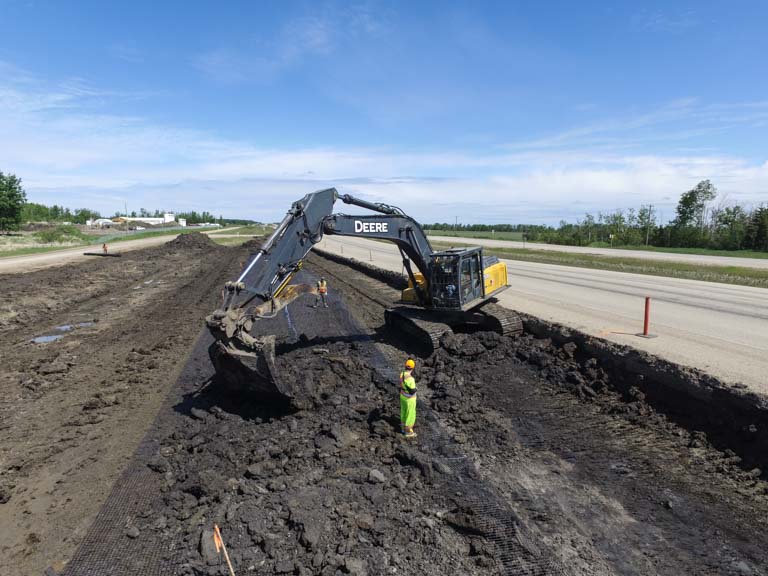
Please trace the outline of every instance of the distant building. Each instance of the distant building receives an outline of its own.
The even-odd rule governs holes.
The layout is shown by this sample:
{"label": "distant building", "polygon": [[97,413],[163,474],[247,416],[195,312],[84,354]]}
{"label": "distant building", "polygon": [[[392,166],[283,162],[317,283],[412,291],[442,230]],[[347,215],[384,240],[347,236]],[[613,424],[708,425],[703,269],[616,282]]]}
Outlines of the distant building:
{"label": "distant building", "polygon": [[184,227],[188,226],[187,225],[187,220],[184,218],[178,218],[178,222],[179,226]]}
{"label": "distant building", "polygon": [[161,217],[126,217],[122,216],[111,219],[113,222],[118,223],[139,222],[150,225],[156,226],[175,222],[175,213],[166,213]]}
{"label": "distant building", "polygon": [[92,226],[102,228],[108,228],[113,226],[118,223],[110,219],[104,218],[100,218],[90,221],[89,225]]}

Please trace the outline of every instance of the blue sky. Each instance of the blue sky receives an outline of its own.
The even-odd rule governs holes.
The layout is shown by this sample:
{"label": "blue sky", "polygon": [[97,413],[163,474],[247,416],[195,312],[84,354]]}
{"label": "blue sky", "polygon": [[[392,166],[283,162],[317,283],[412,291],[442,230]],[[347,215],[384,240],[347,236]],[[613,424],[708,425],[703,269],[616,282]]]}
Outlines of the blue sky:
{"label": "blue sky", "polygon": [[723,194],[720,201],[753,204],[768,201],[768,33],[768,3],[763,1],[699,2],[361,2],[63,2],[0,0],[0,169],[23,177],[30,200],[96,208],[109,214],[121,208],[204,209],[230,217],[278,220],[295,197],[332,184],[345,192],[400,205],[421,221],[540,222],[574,221],[585,213],[655,203],[669,220],[680,193],[710,177]]}

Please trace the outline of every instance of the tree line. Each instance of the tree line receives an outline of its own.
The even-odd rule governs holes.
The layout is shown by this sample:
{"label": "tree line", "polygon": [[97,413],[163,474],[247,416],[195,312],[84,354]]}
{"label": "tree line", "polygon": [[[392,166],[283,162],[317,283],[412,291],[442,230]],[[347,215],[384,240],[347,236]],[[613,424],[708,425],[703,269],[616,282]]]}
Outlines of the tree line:
{"label": "tree line", "polygon": [[459,225],[440,223],[424,226],[428,229],[441,231],[508,232],[522,232],[527,240],[554,244],[584,246],[594,245],[705,248],[728,250],[743,250],[768,251],[768,206],[762,205],[750,209],[737,203],[717,202],[718,194],[716,188],[708,179],[700,182],[692,189],[682,194],[677,205],[674,219],[665,224],[659,222],[657,209],[652,205],[642,205],[637,209],[619,210],[595,215],[588,213],[575,223],[560,221],[559,226],[512,224],[479,224]]}
{"label": "tree line", "polygon": [[[23,223],[35,222],[84,224],[88,221],[97,219],[102,217],[98,211],[85,208],[79,208],[73,209],[55,204],[51,206],[33,202],[27,202],[26,193],[19,178],[12,174],[5,174],[0,171],[0,232],[6,232],[19,230]],[[200,212],[194,211],[176,212],[176,218],[186,219],[188,224],[212,223],[242,225],[254,224],[254,220],[246,219],[225,219],[221,215],[217,217],[207,211]],[[132,211],[129,216],[135,218],[140,217],[144,218],[148,217],[161,218],[168,211],[158,210],[151,211],[141,207],[138,212]],[[116,212],[112,217],[126,216],[125,213]]]}

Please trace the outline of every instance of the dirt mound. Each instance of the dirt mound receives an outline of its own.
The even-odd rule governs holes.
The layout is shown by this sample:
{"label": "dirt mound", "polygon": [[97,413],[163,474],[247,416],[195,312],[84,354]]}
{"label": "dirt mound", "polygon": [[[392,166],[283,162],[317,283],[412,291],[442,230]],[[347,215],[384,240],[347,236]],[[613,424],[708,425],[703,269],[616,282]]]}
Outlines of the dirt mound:
{"label": "dirt mound", "polygon": [[173,539],[180,533],[180,552],[185,574],[220,574],[220,562],[213,543],[213,523],[220,526],[237,574],[256,569],[263,574],[380,574],[404,571],[432,575],[451,573],[484,574],[493,562],[481,536],[464,534],[447,521],[456,505],[431,492],[423,463],[426,457],[414,446],[405,446],[397,433],[398,419],[392,399],[393,385],[372,371],[358,344],[332,343],[324,347],[300,348],[283,354],[285,376],[313,383],[313,409],[281,414],[273,407],[251,404],[247,400],[218,397],[215,388],[197,398],[189,413],[189,423],[164,439],[149,467],[165,478],[164,501],[150,516],[134,520],[140,537]]}
{"label": "dirt mound", "polygon": [[[481,374],[488,366],[505,367],[496,371],[513,371],[515,365],[525,364],[536,371],[538,375],[556,387],[569,391],[584,401],[595,404],[606,413],[617,415],[637,424],[666,432],[689,442],[691,447],[710,450],[709,457],[720,463],[723,453],[715,449],[727,437],[724,448],[728,462],[719,466],[732,477],[740,479],[757,478],[765,468],[765,453],[760,454],[754,449],[762,445],[757,436],[755,424],[745,426],[744,421],[730,422],[721,419],[709,420],[710,414],[694,409],[694,399],[689,396],[677,396],[677,391],[667,388],[665,392],[665,411],[659,411],[650,396],[659,393],[659,383],[653,381],[648,372],[628,370],[626,365],[618,360],[632,350],[608,343],[605,357],[591,354],[595,349],[595,343],[577,342],[571,331],[558,331],[552,326],[552,333],[563,338],[539,338],[529,333],[515,339],[488,332],[472,334],[445,334],[441,340],[441,348],[426,360],[427,377],[434,392],[431,405],[440,412],[459,413],[469,398],[482,394],[485,383]],[[669,405],[676,400],[684,403],[676,409],[688,419],[679,423],[670,415],[674,412]],[[645,355],[651,364],[662,361],[649,355]],[[698,385],[697,374],[692,372],[687,375]]]}
{"label": "dirt mound", "polygon": [[245,248],[251,252],[254,252],[261,248],[261,247],[268,238],[268,236],[262,236],[260,237],[255,237],[242,244],[242,247]]}
{"label": "dirt mound", "polygon": [[171,249],[196,250],[210,249],[212,247],[216,247],[218,246],[208,235],[197,232],[191,232],[193,233],[181,234],[165,245]]}

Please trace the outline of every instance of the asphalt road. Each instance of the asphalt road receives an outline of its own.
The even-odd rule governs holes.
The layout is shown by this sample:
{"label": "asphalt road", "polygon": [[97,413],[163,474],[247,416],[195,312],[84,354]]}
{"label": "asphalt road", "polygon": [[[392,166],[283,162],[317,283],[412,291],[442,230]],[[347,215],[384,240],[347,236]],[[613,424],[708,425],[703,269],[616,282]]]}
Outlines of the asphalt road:
{"label": "asphalt road", "polygon": [[[27,272],[91,258],[82,254],[86,252],[101,252],[101,245],[91,245],[40,253],[17,256],[11,256],[0,258],[0,274]],[[160,245],[175,239],[179,234],[167,234],[169,235],[158,236],[134,240],[129,240],[108,244],[109,252],[118,253]],[[218,229],[214,231],[226,232],[231,229]],[[200,231],[205,234],[209,234],[215,230]]]}
{"label": "asphalt road", "polygon": [[[575,328],[587,333],[644,350],[686,366],[695,367],[731,383],[742,382],[754,390],[768,395],[768,290],[750,287],[509,260],[505,260],[511,287],[500,296],[501,303],[508,307]],[[359,238],[326,237],[319,246],[328,251],[365,261],[386,269],[402,271],[402,264],[395,245]],[[644,296],[651,296],[651,333],[657,334],[658,338],[646,339],[635,335],[642,330]]]}
{"label": "asphalt road", "polygon": [[672,253],[638,250],[633,250],[568,246],[557,245],[515,241],[430,235],[429,240],[436,242],[479,245],[494,247],[521,248],[536,250],[577,253],[618,257],[656,260],[697,264],[707,266],[731,266],[764,269],[768,269],[768,259],[705,255]]}

